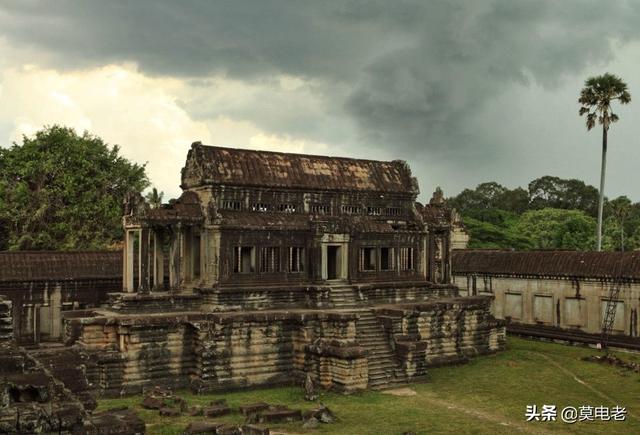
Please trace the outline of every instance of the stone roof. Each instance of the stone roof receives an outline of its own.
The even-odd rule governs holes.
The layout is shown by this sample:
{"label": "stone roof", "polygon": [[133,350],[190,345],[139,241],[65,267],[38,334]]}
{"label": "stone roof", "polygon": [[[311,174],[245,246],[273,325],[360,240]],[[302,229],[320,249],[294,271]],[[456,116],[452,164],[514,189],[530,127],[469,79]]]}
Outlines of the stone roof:
{"label": "stone roof", "polygon": [[1,251],[0,256],[0,281],[49,281],[106,278],[122,278],[122,251],[71,251],[67,252],[59,251]]}
{"label": "stone roof", "polygon": [[544,276],[590,278],[599,278],[604,279],[621,277],[632,280],[640,279],[640,252],[636,251],[628,252],[594,252],[564,251],[520,251],[482,250],[454,250],[452,257],[452,269],[454,274],[483,274],[529,276]]}
{"label": "stone roof", "polygon": [[417,181],[411,174],[410,167],[403,161],[380,161],[263,151],[208,146],[195,142],[188,154],[186,164],[182,171],[182,189],[205,185],[262,186],[276,188],[295,188],[311,190],[350,190],[413,194],[417,196],[418,190]]}

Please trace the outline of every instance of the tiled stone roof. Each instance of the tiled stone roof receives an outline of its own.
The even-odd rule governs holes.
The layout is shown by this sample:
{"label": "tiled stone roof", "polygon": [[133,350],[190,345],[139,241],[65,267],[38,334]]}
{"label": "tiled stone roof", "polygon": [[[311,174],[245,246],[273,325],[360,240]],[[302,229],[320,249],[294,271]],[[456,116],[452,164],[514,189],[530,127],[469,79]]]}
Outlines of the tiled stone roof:
{"label": "tiled stone roof", "polygon": [[522,251],[518,252],[494,250],[455,250],[452,256],[452,269],[454,274],[471,274],[469,273],[525,276],[550,276],[596,278],[613,278],[640,279],[640,252],[636,251],[628,252],[590,252],[568,251]]}
{"label": "tiled stone roof", "polygon": [[417,181],[412,176],[408,165],[403,161],[379,161],[262,151],[206,146],[196,142],[189,151],[186,164],[182,171],[182,189],[203,185],[261,186],[279,188],[297,188],[311,190],[351,190],[414,194],[418,193]]}
{"label": "tiled stone roof", "polygon": [[2,251],[0,255],[0,281],[32,281],[55,280],[70,280],[104,278],[122,278],[122,251],[71,251],[67,252],[59,251]]}

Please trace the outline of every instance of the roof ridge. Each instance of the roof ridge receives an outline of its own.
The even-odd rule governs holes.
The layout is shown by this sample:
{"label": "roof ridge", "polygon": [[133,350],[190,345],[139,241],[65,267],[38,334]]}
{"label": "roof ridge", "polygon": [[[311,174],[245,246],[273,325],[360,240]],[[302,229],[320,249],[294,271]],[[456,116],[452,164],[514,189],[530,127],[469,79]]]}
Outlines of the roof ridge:
{"label": "roof ridge", "polygon": [[199,142],[193,142],[192,147],[200,146],[201,147],[212,148],[224,150],[229,150],[247,152],[275,154],[288,156],[311,157],[329,159],[350,160],[355,161],[379,163],[391,163],[404,162],[404,159],[382,160],[370,159],[341,156],[332,156],[316,154],[297,153],[289,152],[266,150],[261,150],[246,148],[240,148],[223,146],[203,144]]}

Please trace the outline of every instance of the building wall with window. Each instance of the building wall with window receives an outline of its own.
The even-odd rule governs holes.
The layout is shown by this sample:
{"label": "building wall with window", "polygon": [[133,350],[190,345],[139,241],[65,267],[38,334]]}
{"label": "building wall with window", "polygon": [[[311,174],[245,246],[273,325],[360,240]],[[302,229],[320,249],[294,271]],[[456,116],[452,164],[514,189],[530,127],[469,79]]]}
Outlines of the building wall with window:
{"label": "building wall with window", "polygon": [[64,252],[43,251],[0,252],[0,294],[12,302],[13,332],[19,344],[30,344],[45,341],[58,341],[62,336],[62,312],[72,310],[94,308],[107,301],[108,293],[119,292],[122,288],[122,253],[118,251]]}
{"label": "building wall with window", "polygon": [[640,252],[588,252],[566,251],[539,251],[523,252],[476,250],[453,251],[453,283],[459,287],[461,295],[490,295],[494,297],[492,310],[496,318],[509,320],[516,323],[571,329],[597,334],[601,332],[605,311],[612,287],[619,286],[621,290],[614,302],[616,311],[612,333],[638,337],[638,313],[640,309]]}
{"label": "building wall with window", "polygon": [[[453,213],[446,205],[439,189],[430,203],[424,206],[416,202],[419,187],[407,164],[401,161],[388,162],[222,148],[193,143],[182,173],[183,196],[159,209],[151,209],[141,198],[129,197],[124,218],[125,237],[124,284],[125,291],[165,290],[163,275],[167,274],[170,289],[210,288],[257,285],[346,284],[414,281],[444,283],[449,282],[450,264],[449,248]],[[132,280],[134,256],[140,259],[139,278]],[[169,271],[162,270],[166,262]]]}

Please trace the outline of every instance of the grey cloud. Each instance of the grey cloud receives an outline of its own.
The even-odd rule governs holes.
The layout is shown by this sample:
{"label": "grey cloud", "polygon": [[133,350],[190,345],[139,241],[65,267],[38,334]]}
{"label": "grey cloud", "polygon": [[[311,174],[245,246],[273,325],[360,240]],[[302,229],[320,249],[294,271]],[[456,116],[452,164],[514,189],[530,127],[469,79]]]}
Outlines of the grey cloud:
{"label": "grey cloud", "polygon": [[640,3],[629,1],[516,1],[512,0],[291,2],[281,1],[229,2],[140,1],[20,2],[0,6],[0,29],[12,44],[35,47],[47,52],[57,68],[80,68],[116,61],[136,61],[147,74],[182,76],[206,88],[206,76],[221,74],[250,82],[266,82],[281,73],[313,79],[320,104],[305,112],[305,102],[279,95],[275,100],[244,106],[212,107],[206,103],[206,95],[183,103],[194,117],[205,118],[224,114],[250,120],[266,130],[294,134],[339,143],[346,118],[357,128],[362,141],[352,147],[363,151],[392,144],[399,157],[436,160],[446,167],[462,155],[473,156],[481,164],[497,160],[511,144],[492,131],[498,127],[517,136],[517,126],[506,125],[512,107],[497,107],[492,103],[506,91],[534,83],[546,90],[555,89],[593,65],[604,65],[613,58],[611,42],[636,40],[640,32]]}

